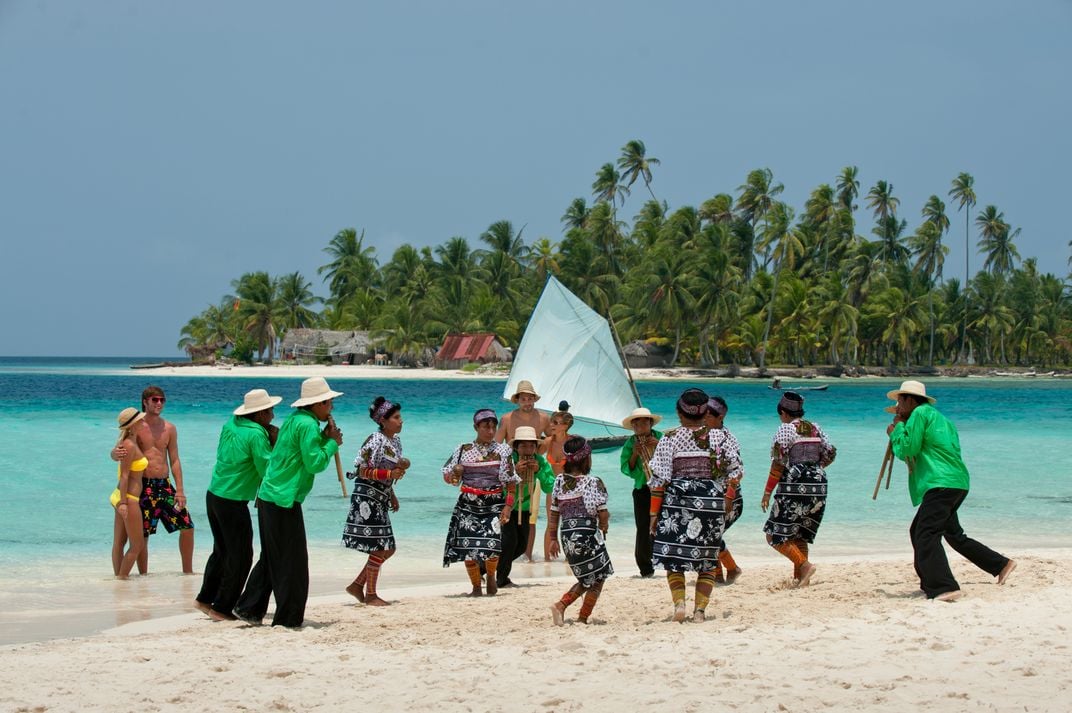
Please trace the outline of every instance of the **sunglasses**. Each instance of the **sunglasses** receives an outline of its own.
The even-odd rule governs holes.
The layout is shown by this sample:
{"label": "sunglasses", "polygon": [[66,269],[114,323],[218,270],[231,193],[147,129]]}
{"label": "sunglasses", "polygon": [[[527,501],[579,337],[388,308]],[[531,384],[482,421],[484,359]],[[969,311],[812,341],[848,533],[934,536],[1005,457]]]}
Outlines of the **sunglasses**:
{"label": "sunglasses", "polygon": [[154,403],[165,403],[167,398],[159,396],[151,396],[148,400]]}

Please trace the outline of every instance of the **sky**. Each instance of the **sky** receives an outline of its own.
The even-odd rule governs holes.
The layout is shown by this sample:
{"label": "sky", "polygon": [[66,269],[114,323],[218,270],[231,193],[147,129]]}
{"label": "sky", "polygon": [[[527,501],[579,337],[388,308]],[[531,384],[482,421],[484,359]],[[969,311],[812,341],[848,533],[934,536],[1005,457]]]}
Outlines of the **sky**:
{"label": "sky", "polygon": [[[1070,234],[1059,215],[1072,160],[1072,41],[1072,1],[765,2],[475,2],[231,1],[0,0],[0,302],[3,306],[0,355],[177,356],[180,331],[186,321],[231,292],[231,282],[245,272],[302,273],[322,297],[328,292],[316,269],[331,260],[323,250],[340,229],[364,230],[382,265],[400,244],[436,245],[461,235],[474,247],[492,222],[509,219],[528,241],[562,238],[561,215],[576,196],[588,199],[597,168],[617,159],[625,142],[640,138],[658,160],[651,189],[674,210],[725,192],[735,195],[750,169],[769,168],[797,213],[816,185],[834,182],[842,166],[857,165],[863,194],[879,179],[891,182],[910,233],[929,194],[944,199],[952,222],[946,277],[964,276],[965,219],[946,194],[960,171],[974,175],[979,209],[994,203],[1015,228],[1021,257],[1036,257],[1042,271],[1068,274]],[[620,214],[630,219],[648,196],[639,182]],[[869,236],[872,216],[860,200],[857,232]],[[972,229],[972,274],[981,266]]]}

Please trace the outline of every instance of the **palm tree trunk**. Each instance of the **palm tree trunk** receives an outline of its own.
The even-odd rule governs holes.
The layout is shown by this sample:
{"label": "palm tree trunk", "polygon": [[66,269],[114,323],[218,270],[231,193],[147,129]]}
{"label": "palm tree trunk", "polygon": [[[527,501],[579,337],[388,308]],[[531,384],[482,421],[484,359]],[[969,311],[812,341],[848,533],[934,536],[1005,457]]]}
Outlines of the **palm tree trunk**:
{"label": "palm tree trunk", "polygon": [[762,371],[765,367],[765,361],[768,344],[769,334],[771,329],[774,303],[776,296],[778,277],[779,272],[776,267],[772,287],[772,291],[764,334],[763,341],[763,347],[760,356],[760,360],[759,369]]}
{"label": "palm tree trunk", "polygon": [[930,335],[928,361],[928,366],[933,367],[934,362],[933,358],[934,352],[935,324],[934,316],[933,297],[933,286],[929,293],[930,330]]}

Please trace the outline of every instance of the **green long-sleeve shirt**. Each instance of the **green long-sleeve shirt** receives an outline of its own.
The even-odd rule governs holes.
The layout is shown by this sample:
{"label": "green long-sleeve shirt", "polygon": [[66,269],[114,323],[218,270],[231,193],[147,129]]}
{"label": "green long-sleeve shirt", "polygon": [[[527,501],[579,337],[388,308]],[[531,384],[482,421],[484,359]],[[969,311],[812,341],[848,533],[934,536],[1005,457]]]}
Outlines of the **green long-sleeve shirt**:
{"label": "green long-sleeve shirt", "polygon": [[933,488],[944,488],[969,489],[969,474],[962,458],[958,433],[952,422],[938,411],[928,402],[915,408],[906,422],[897,423],[890,436],[894,456],[910,462],[909,490],[913,505],[919,505],[927,491]]}
{"label": "green long-sleeve shirt", "polygon": [[258,494],[259,498],[285,508],[291,508],[295,502],[302,503],[310,491],[316,474],[326,468],[338,449],[338,445],[334,440],[323,436],[316,417],[306,410],[298,409],[288,417],[281,428]]}
{"label": "green long-sleeve shirt", "polygon": [[218,442],[216,460],[208,490],[218,497],[238,501],[248,501],[254,498],[265,474],[272,451],[268,434],[264,427],[248,418],[234,416],[223,426]]}
{"label": "green long-sleeve shirt", "polygon": [[[538,468],[534,475],[536,481],[540,484],[540,488],[543,493],[548,494],[552,491],[555,480],[555,476],[549,464],[543,455],[535,454],[534,457],[537,463]],[[526,511],[530,511],[530,494],[528,488],[522,488],[522,494],[520,502],[515,503],[514,510]],[[515,450],[512,454],[512,462],[516,465],[519,459],[518,453]]]}
{"label": "green long-sleeve shirt", "polygon": [[[642,465],[641,461],[638,457],[635,467],[630,468],[629,463],[634,451],[636,438],[635,435],[629,437],[623,445],[620,456],[620,469],[623,474],[633,480],[633,489],[638,490],[644,487],[647,482],[647,477]],[[656,438],[662,438],[662,433],[653,429],[651,433]]]}

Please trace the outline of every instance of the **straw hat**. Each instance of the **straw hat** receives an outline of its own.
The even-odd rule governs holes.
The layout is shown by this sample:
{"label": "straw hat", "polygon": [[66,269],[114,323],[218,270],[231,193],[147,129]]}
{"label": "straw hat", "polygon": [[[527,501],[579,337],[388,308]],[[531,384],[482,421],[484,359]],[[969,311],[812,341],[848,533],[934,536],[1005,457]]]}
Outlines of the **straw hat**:
{"label": "straw hat", "polygon": [[532,383],[527,380],[521,380],[516,387],[515,393],[511,398],[512,403],[517,403],[521,394],[526,393],[534,396],[538,402],[540,396],[535,390]]}
{"label": "straw hat", "polygon": [[323,377],[312,377],[302,382],[301,389],[301,397],[290,405],[295,408],[318,403],[342,396],[342,392],[332,391]]}
{"label": "straw hat", "polygon": [[282,397],[274,396],[270,396],[266,390],[262,389],[255,389],[245,393],[244,398],[243,405],[237,408],[233,411],[234,415],[246,415],[269,409],[277,405],[282,401]]}
{"label": "straw hat", "polygon": [[901,394],[920,397],[933,404],[936,399],[927,395],[925,385],[921,382],[913,380],[903,381],[899,389],[889,391],[886,396],[895,401]]}
{"label": "straw hat", "polygon": [[117,418],[117,422],[119,430],[124,430],[128,429],[144,418],[145,413],[133,407],[128,407],[121,411]]}
{"label": "straw hat", "polygon": [[655,415],[650,412],[650,410],[644,407],[640,407],[633,410],[631,414],[622,421],[623,428],[630,429],[634,420],[640,418],[647,418],[652,420],[652,424],[653,426],[657,424],[662,420],[661,416]]}
{"label": "straw hat", "polygon": [[534,427],[522,426],[516,429],[515,432],[513,442],[515,444],[519,441],[524,441],[539,442]]}

